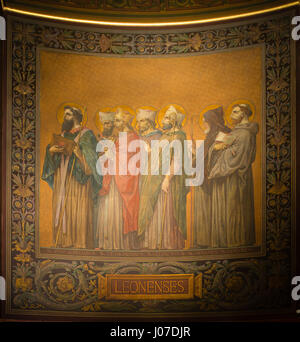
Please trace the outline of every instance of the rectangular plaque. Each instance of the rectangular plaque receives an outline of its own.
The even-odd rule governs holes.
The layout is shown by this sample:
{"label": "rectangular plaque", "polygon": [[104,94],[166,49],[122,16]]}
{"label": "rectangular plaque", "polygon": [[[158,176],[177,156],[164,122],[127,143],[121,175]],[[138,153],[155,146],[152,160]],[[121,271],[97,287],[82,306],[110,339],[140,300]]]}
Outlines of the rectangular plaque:
{"label": "rectangular plaque", "polygon": [[124,299],[128,300],[151,299],[192,299],[194,296],[194,274],[174,274],[152,275],[130,275],[110,274],[106,276],[106,291],[105,295],[106,299]]}

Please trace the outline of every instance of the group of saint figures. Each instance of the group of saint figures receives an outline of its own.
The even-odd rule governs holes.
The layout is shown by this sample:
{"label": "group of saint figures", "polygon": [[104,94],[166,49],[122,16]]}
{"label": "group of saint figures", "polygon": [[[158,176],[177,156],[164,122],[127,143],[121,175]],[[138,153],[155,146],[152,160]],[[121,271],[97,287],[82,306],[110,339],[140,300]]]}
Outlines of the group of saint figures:
{"label": "group of saint figures", "polygon": [[[128,162],[135,153],[126,151],[125,156],[120,141],[120,133],[126,133],[127,145],[134,140],[143,140],[149,147],[150,154],[152,140],[171,142],[177,140],[183,145],[187,138],[183,128],[184,114],[174,105],[169,105],[164,113],[159,128],[157,124],[157,111],[150,109],[138,109],[135,117],[121,106],[114,111],[101,111],[97,113],[102,129],[97,139],[92,130],[82,125],[83,117],[82,110],[74,106],[65,106],[61,131],[46,148],[42,177],[53,189],[52,206],[53,248],[78,248],[106,250],[181,250],[186,247],[187,233],[187,196],[192,187],[186,186],[186,174],[174,174],[174,152],[171,156],[170,170],[169,174],[129,174],[124,174],[118,171],[119,159]],[[243,103],[234,105],[230,116],[234,125],[232,129],[225,125],[223,107],[207,110],[202,117],[205,125],[204,156],[204,179],[201,185],[193,187],[192,205],[193,211],[191,248],[223,248],[255,245],[254,198],[252,167],[256,152],[256,135],[258,131],[258,124],[249,120],[253,114],[250,105]],[[97,161],[100,155],[107,152],[97,152],[97,143],[102,140],[110,140],[114,142],[117,169],[115,174],[100,175],[97,171]],[[194,146],[191,155],[195,157],[196,153]],[[162,159],[161,152],[157,158]]]}

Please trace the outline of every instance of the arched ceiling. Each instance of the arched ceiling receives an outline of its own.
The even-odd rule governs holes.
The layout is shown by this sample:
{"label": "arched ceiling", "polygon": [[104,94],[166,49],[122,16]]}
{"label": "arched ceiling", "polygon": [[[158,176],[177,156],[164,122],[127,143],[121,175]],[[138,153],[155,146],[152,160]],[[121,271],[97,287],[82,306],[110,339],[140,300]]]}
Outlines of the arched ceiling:
{"label": "arched ceiling", "polygon": [[299,5],[299,1],[277,0],[26,0],[1,0],[4,11],[14,13],[28,14],[39,17],[60,20],[74,21],[95,24],[116,24],[132,26],[147,26],[151,25],[162,26],[167,26],[175,23],[180,24],[189,24],[205,22],[212,22],[229,19],[240,18],[257,14],[272,12],[297,5]]}

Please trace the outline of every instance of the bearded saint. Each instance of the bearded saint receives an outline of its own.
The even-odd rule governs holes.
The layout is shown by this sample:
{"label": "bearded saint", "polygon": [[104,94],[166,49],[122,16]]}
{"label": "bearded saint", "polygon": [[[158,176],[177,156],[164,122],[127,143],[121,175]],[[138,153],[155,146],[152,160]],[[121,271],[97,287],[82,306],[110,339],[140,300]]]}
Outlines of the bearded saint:
{"label": "bearded saint", "polygon": [[[116,166],[116,175],[107,174],[103,176],[103,186],[99,193],[100,199],[100,205],[106,206],[104,211],[104,207],[99,208],[97,225],[98,235],[98,248],[107,250],[132,249],[137,249],[137,243],[138,218],[139,198],[139,174],[132,175],[127,171],[127,175],[120,171],[120,160],[126,164],[121,166],[127,168],[130,159],[135,153],[125,150],[119,135],[115,142],[115,146],[116,152],[115,156]],[[126,133],[126,145],[135,140],[139,141],[139,138],[133,130],[131,125],[133,118],[131,114],[118,107],[114,120],[114,126],[117,133]]]}
{"label": "bearded saint", "polygon": [[212,221],[211,214],[212,216],[212,190],[211,181],[208,180],[208,153],[210,148],[215,142],[217,137],[220,132],[227,134],[231,132],[231,129],[226,126],[224,122],[224,114],[222,106],[217,108],[206,111],[203,116],[203,123],[206,128],[204,132],[206,135],[204,142],[204,180],[202,185],[194,187],[194,208],[193,231],[193,247],[211,247],[212,245],[211,237],[212,227],[211,225]]}
{"label": "bearded saint", "polygon": [[[96,166],[97,158],[96,149],[97,141],[92,131],[86,128],[81,126],[83,116],[79,108],[67,106],[64,109],[64,118],[61,135],[65,140],[66,145],[62,144],[52,143],[47,146],[42,175],[42,179],[46,181],[53,190],[52,207],[53,243],[54,247],[69,248],[93,248],[93,201],[101,187],[102,183],[102,177],[97,173]],[[68,140],[74,145],[73,150],[69,155],[65,153]]]}
{"label": "bearded saint", "polygon": [[[153,240],[148,243],[148,248],[155,249],[183,249],[185,246],[185,241],[187,236],[186,225],[186,197],[188,189],[185,185],[185,174],[180,175],[173,172],[176,161],[172,152],[170,164],[170,172],[166,175],[161,172],[157,175],[148,174],[143,182],[140,193],[139,224],[139,236],[141,237],[150,230],[156,232],[151,234]],[[170,106],[167,110],[162,121],[163,129],[163,133],[159,141],[165,141],[171,143],[176,140],[180,143],[182,150],[186,135],[182,130],[182,122],[185,116],[176,110],[175,106]],[[159,154],[159,165],[162,165],[162,157],[165,152],[163,147]]]}
{"label": "bearded saint", "polygon": [[258,123],[248,121],[253,112],[249,105],[241,103],[234,106],[231,114],[231,118],[234,123],[234,127],[228,138],[228,134],[223,135],[220,139],[216,138],[216,142],[210,147],[208,157],[208,163],[209,171],[208,178],[211,182],[212,192],[212,224],[211,239],[212,247],[231,247],[250,246],[255,244],[254,194],[254,189],[252,167],[256,154],[256,135],[258,131]]}
{"label": "bearded saint", "polygon": [[[161,138],[162,132],[156,128],[156,124],[155,119],[156,119],[157,111],[145,109],[139,109],[136,116],[137,126],[140,138],[143,141],[147,144],[148,160],[148,173],[151,172],[150,169],[151,167],[149,163],[150,158],[151,154],[151,141],[157,141]],[[161,220],[158,209],[156,214],[153,218],[151,224],[145,229],[143,234],[140,234],[140,248],[144,249],[153,249],[157,248],[159,241],[160,236],[161,222],[158,220]],[[147,175],[140,174],[140,189],[144,189],[145,185],[147,181]],[[143,195],[140,199],[144,200]],[[140,206],[143,207],[143,204]],[[142,231],[140,228],[140,232]]]}

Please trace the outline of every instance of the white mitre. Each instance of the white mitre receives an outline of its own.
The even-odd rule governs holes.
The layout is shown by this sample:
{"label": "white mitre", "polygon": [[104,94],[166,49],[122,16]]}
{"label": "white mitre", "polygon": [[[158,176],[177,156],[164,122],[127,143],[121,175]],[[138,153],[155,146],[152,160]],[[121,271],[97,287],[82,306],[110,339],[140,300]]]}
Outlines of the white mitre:
{"label": "white mitre", "polygon": [[137,111],[137,115],[136,117],[137,121],[143,119],[147,119],[153,122],[155,122],[156,114],[157,116],[157,111],[152,110],[148,109],[138,109]]}
{"label": "white mitre", "polygon": [[111,112],[99,112],[98,115],[99,113],[99,118],[101,122],[108,121],[114,121],[115,113]]}
{"label": "white mitre", "polygon": [[116,113],[116,115],[121,115],[121,116],[126,123],[132,124],[132,122],[134,118],[134,116],[126,110],[122,109],[124,108],[118,107]]}
{"label": "white mitre", "polygon": [[182,123],[185,117],[185,115],[177,110],[173,105],[170,105],[166,112],[164,113],[167,114],[175,114],[176,116],[176,121],[179,126],[181,126]]}

